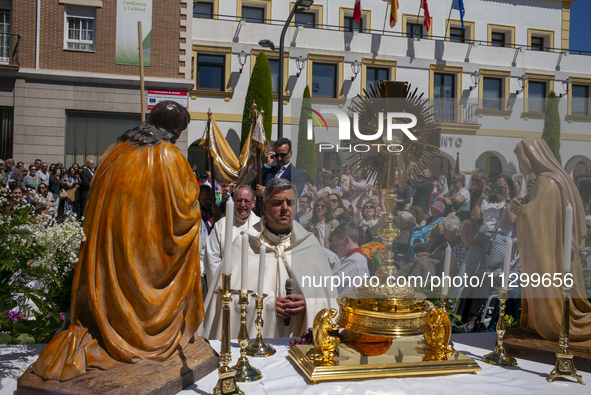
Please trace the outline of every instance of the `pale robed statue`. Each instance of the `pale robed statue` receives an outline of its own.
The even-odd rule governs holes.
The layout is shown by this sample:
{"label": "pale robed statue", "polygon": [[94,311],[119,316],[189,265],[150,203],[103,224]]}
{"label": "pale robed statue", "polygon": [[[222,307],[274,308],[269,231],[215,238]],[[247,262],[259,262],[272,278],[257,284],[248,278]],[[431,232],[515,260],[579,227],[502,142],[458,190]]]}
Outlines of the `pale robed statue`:
{"label": "pale robed statue", "polygon": [[[573,279],[572,297],[570,301],[570,342],[583,346],[591,346],[591,305],[587,298],[579,252],[584,251],[586,231],[585,216],[581,198],[574,181],[557,161],[546,142],[541,138],[526,138],[519,143],[514,151],[519,162],[519,167],[529,174],[535,174],[536,181],[527,204],[522,205],[516,198],[511,203],[511,210],[517,213],[517,239],[523,272],[531,277],[535,272],[539,275],[559,273],[563,273],[563,264],[565,211],[569,202],[573,208],[572,241],[572,253],[571,268]],[[559,337],[563,312],[560,288],[552,286],[532,286],[530,281],[530,286],[523,287],[522,300],[521,327],[530,332],[536,333],[546,340],[558,341]]]}
{"label": "pale robed statue", "polygon": [[[321,280],[331,279],[331,268],[317,239],[313,234],[306,231],[294,218],[298,194],[294,186],[290,181],[280,178],[272,178],[266,186],[263,198],[263,215],[260,221],[245,231],[248,237],[248,288],[256,291],[258,284],[261,245],[265,245],[264,293],[269,295],[264,301],[263,316],[264,324],[261,335],[265,338],[274,338],[299,336],[312,326],[315,315],[322,309],[336,307],[337,289],[331,290],[329,280],[327,286],[318,286]],[[220,339],[222,331],[222,305],[214,291],[222,286],[223,263],[209,281],[209,290],[205,300],[205,317],[199,333],[209,339]],[[231,279],[238,279],[235,288],[240,287],[243,237],[237,236],[232,244]],[[247,311],[248,334],[257,334],[255,323],[256,314],[255,303],[249,303]],[[240,328],[240,305],[234,302],[230,306],[231,328]],[[292,279],[295,286],[289,295],[286,291],[287,279]]]}
{"label": "pale robed statue", "polygon": [[[106,370],[128,369],[116,380],[126,380],[131,373],[129,366],[148,361],[169,362],[187,350],[189,343],[195,344],[196,331],[203,318],[203,311],[198,243],[201,215],[198,201],[199,186],[189,164],[175,143],[190,121],[188,110],[175,102],[165,101],[155,106],[144,123],[126,132],[106,150],[94,175],[86,204],[84,230],[86,239],[81,248],[73,282],[70,327],[57,334],[45,348],[32,368],[32,373],[44,379],[72,382],[80,376]],[[138,387],[145,381],[145,371],[137,381],[136,393],[144,392]],[[218,365],[215,358],[212,370]],[[178,375],[183,364],[176,369]]]}

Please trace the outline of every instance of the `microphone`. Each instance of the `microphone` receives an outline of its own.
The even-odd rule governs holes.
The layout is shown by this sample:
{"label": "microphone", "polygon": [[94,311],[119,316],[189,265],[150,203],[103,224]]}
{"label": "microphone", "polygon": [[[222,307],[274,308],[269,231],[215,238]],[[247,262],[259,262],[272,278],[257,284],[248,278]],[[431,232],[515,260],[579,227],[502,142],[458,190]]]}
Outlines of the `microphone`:
{"label": "microphone", "polygon": [[[289,277],[286,281],[285,286],[286,296],[291,294],[295,292],[296,288],[296,284],[295,279]],[[291,322],[291,317],[289,317],[284,319],[284,325],[286,326],[290,326]]]}

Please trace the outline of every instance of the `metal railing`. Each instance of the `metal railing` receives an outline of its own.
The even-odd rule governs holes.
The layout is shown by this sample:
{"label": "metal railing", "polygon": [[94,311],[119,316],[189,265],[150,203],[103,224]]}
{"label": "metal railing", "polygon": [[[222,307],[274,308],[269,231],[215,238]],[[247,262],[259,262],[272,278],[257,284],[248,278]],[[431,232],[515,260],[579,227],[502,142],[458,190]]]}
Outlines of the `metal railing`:
{"label": "metal railing", "polygon": [[[461,43],[471,45],[495,46],[495,44],[500,47],[511,48],[523,48],[524,50],[537,51],[574,54],[578,55],[591,56],[591,51],[571,49],[555,48],[549,46],[545,46],[540,49],[534,49],[529,45],[525,43],[506,43],[503,45],[490,41],[482,40],[473,40],[469,38],[465,38],[460,41],[447,36],[439,36],[430,34],[427,32],[421,34],[417,33],[397,32],[389,30],[389,26],[384,24],[382,29],[369,29],[364,27],[357,32],[361,33],[388,36],[394,37],[413,38],[420,36],[421,40],[447,41],[454,43]],[[348,31],[346,26],[314,23],[314,27],[305,27],[308,29],[312,28],[335,31],[348,32],[352,33],[352,31]],[[242,18],[236,15],[220,14],[206,14],[209,19],[213,19],[240,22]],[[249,23],[260,23],[279,26],[283,26],[286,20],[281,20],[265,18],[261,18],[259,22],[244,22]],[[291,23],[295,26],[299,25],[294,22]]]}
{"label": "metal railing", "polygon": [[433,119],[445,123],[453,123],[474,124],[478,124],[478,107],[477,103],[462,103],[454,99],[430,99],[430,103],[433,114]]}
{"label": "metal railing", "polygon": [[20,36],[19,34],[11,33],[0,33],[0,65],[19,66],[19,58]]}

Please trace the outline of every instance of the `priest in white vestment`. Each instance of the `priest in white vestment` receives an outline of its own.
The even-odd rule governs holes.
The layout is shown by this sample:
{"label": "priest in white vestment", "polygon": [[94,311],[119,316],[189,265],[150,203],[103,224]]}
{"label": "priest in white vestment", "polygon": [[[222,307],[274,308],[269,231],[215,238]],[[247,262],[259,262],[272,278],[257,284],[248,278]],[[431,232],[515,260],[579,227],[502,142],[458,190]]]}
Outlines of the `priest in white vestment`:
{"label": "priest in white vestment", "polygon": [[[323,308],[337,307],[336,300],[337,292],[330,287],[331,268],[317,239],[292,218],[295,214],[297,193],[289,181],[281,178],[276,178],[269,181],[264,192],[263,215],[261,221],[246,231],[249,243],[248,254],[248,289],[257,290],[260,253],[260,247],[264,243],[266,247],[264,285],[264,293],[269,295],[264,301],[263,317],[264,323],[262,334],[264,338],[294,337],[299,336],[312,326],[315,315]],[[216,289],[221,288],[223,263],[213,276],[208,294],[204,303],[205,311],[204,320],[198,332],[204,337],[210,339],[220,339],[222,328],[222,306],[218,295],[212,292]],[[241,259],[242,237],[238,237],[233,241],[231,263],[232,289],[241,289]],[[235,296],[230,306],[231,318],[231,336],[235,337],[238,332],[240,323],[240,307]],[[254,299],[250,298],[247,313],[247,326],[250,338],[255,338],[257,331],[255,325],[256,312]],[[294,279],[296,287],[291,295],[286,295],[285,285],[288,278]]]}
{"label": "priest in white vestment", "polygon": [[[259,222],[260,218],[252,212],[255,203],[254,196],[254,192],[249,185],[244,185],[237,188],[234,192],[232,196],[234,203],[234,224],[232,241],[244,230],[249,228]],[[206,277],[209,284],[214,277],[215,273],[222,261],[225,242],[225,234],[226,222],[223,218],[215,224],[214,228],[208,238],[205,247],[204,265]]]}

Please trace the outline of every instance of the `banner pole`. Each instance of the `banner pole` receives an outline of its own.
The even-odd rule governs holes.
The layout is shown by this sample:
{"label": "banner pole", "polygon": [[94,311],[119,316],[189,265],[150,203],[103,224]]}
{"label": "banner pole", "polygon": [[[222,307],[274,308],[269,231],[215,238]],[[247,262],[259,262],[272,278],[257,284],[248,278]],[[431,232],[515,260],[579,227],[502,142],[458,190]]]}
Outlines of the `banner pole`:
{"label": "banner pole", "polygon": [[146,109],[145,100],[144,77],[144,68],[143,53],[142,30],[142,25],[141,21],[138,21],[138,30],[139,52],[140,79],[141,104],[141,122],[143,123],[145,120],[145,115]]}

